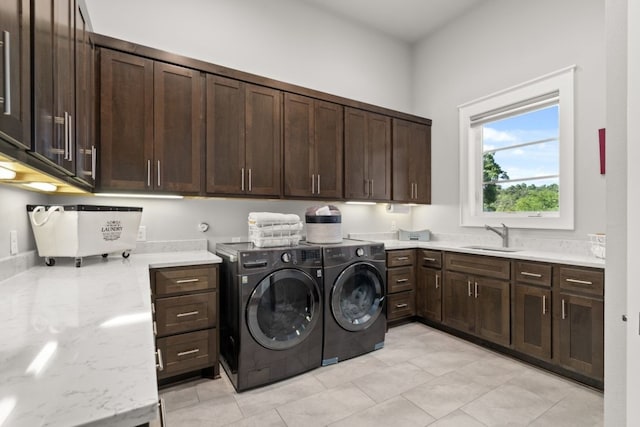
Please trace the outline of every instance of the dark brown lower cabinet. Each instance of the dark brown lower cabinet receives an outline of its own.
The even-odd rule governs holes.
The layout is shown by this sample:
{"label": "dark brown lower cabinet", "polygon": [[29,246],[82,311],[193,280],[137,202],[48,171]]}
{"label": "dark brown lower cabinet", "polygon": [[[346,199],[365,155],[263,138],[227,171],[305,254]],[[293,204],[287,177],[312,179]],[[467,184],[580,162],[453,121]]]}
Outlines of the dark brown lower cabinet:
{"label": "dark brown lower cabinet", "polygon": [[418,275],[416,291],[416,313],[419,317],[436,322],[441,322],[442,318],[442,274],[441,270],[420,266],[418,269]]}
{"label": "dark brown lower cabinet", "polygon": [[563,367],[602,381],[604,373],[604,333],[603,329],[604,323],[604,305],[602,300],[583,296],[572,295],[567,293],[560,293],[555,300],[554,310],[557,357],[558,363]]}
{"label": "dark brown lower cabinet", "polygon": [[477,335],[490,341],[507,346],[510,344],[510,285],[509,281],[466,275],[466,274],[446,271],[443,295],[443,322],[448,325],[459,330]]}
{"label": "dark brown lower cabinet", "polygon": [[551,290],[539,287],[517,284],[515,286],[515,298],[514,345],[515,349],[529,355],[539,358],[547,360],[551,358]]}

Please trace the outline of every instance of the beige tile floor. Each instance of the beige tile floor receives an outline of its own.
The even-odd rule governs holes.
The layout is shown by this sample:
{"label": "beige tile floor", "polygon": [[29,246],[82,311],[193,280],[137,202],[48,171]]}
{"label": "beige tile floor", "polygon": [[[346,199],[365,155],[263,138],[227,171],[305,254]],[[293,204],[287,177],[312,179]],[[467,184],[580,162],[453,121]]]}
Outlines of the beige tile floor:
{"label": "beige tile floor", "polygon": [[219,380],[197,380],[162,390],[169,427],[214,426],[350,426],[389,426],[393,427],[416,426],[449,427],[502,426],[543,426],[547,427],[578,426],[603,426],[603,397],[601,393],[507,357],[500,355],[421,324],[412,323],[390,329],[383,349],[327,367],[322,367],[296,377],[244,393],[236,393],[224,372]]}

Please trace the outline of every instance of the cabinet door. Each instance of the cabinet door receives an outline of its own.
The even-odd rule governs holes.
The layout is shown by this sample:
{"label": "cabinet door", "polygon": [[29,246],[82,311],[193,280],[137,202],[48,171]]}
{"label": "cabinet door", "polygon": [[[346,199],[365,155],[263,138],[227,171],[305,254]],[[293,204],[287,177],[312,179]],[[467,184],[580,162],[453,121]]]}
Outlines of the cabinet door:
{"label": "cabinet door", "polygon": [[314,154],[315,148],[314,133],[315,119],[313,99],[285,92],[284,99],[284,195],[289,196],[315,196],[317,191],[316,174],[314,163]]}
{"label": "cabinet door", "polygon": [[510,344],[510,283],[507,281],[483,278],[476,278],[473,280],[474,290],[474,298],[476,302],[476,334],[488,340],[507,346]]}
{"label": "cabinet door", "polygon": [[550,359],[551,355],[551,291],[547,289],[519,284],[515,285],[515,313],[514,336],[514,344],[516,349],[529,355],[545,359]]}
{"label": "cabinet door", "polygon": [[100,186],[102,190],[147,190],[152,188],[153,135],[153,61],[124,53],[101,49],[100,54],[100,175],[101,179]]}
{"label": "cabinet door", "polygon": [[603,312],[603,304],[601,300],[561,293],[555,300],[555,316],[558,320],[557,324],[558,346],[558,358],[560,365],[596,379],[603,380],[604,342],[603,326],[604,321]]}
{"label": "cabinet door", "polygon": [[313,147],[314,167],[317,177],[315,181],[317,197],[342,199],[343,195],[343,134],[344,114],[342,106],[325,101],[315,100],[314,105],[314,143]]}
{"label": "cabinet door", "polygon": [[368,119],[367,133],[368,147],[367,151],[368,157],[368,167],[367,174],[369,178],[371,191],[370,198],[377,200],[391,200],[391,119],[388,117],[371,113],[367,113]]}
{"label": "cabinet door", "polygon": [[75,56],[74,43],[75,39],[74,28],[75,9],[73,0],[54,0],[54,21],[53,54],[54,70],[53,78],[54,100],[54,115],[56,123],[65,122],[62,126],[54,126],[54,140],[58,141],[57,146],[62,146],[64,151],[62,159],[55,153],[43,153],[49,158],[69,172],[75,175],[75,134],[74,130],[75,116]]}
{"label": "cabinet door", "polygon": [[95,124],[95,50],[83,12],[80,7],[76,7],[75,43],[76,59],[75,63],[76,83],[76,113],[74,123],[75,130],[76,176],[91,186],[95,184],[95,165],[96,157],[95,134],[94,128]]}
{"label": "cabinet door", "polygon": [[414,185],[414,192],[412,202],[417,203],[427,204],[431,203],[431,130],[430,126],[414,123],[412,125],[412,134],[409,164],[409,176]]}
{"label": "cabinet door", "polygon": [[3,0],[0,5],[0,134],[19,146],[30,149],[30,71],[30,45],[29,24],[30,8],[28,0]]}
{"label": "cabinet door", "polygon": [[464,274],[446,271],[444,277],[442,302],[443,318],[443,323],[454,328],[466,332],[475,333],[475,307],[472,289],[473,285],[472,281],[468,276]]}
{"label": "cabinet door", "polygon": [[207,75],[206,80],[206,184],[207,193],[230,194],[243,194],[245,185],[245,99],[244,84],[236,80],[211,75]]}
{"label": "cabinet door", "polygon": [[437,322],[442,321],[442,304],[441,271],[420,266],[418,272],[416,300],[417,315],[423,318]]}
{"label": "cabinet door", "polygon": [[200,72],[190,69],[164,63],[156,62],[154,66],[154,167],[155,171],[153,179],[155,183],[154,187],[159,190],[186,193],[199,193],[201,186],[201,165],[203,150],[203,84]]}
{"label": "cabinet door", "polygon": [[413,154],[411,150],[412,127],[410,122],[398,119],[393,119],[393,139],[392,143],[393,151],[393,171],[392,184],[393,200],[403,202],[413,202],[414,184],[409,175],[410,161]]}
{"label": "cabinet door", "polygon": [[345,107],[345,128],[344,151],[345,155],[344,160],[345,184],[345,199],[349,200],[358,199],[365,199],[369,198],[370,192],[370,186],[367,174],[367,143],[366,139],[367,131],[367,126],[366,113],[361,110]]}
{"label": "cabinet door", "polygon": [[245,103],[246,120],[245,127],[245,144],[246,148],[245,161],[247,177],[247,185],[245,189],[248,194],[257,195],[280,196],[281,192],[281,115],[282,95],[280,91],[258,86],[246,84]]}

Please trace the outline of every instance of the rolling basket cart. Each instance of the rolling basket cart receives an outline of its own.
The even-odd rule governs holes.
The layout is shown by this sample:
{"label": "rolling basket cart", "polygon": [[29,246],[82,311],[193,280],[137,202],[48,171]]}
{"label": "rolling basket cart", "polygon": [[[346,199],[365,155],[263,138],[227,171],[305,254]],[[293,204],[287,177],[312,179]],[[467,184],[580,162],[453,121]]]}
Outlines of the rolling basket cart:
{"label": "rolling basket cart", "polygon": [[74,257],[76,267],[81,267],[83,257],[97,255],[107,257],[109,253],[122,252],[123,258],[128,258],[131,250],[135,249],[137,232],[141,220],[142,208],[136,207],[127,207],[84,205],[27,205],[27,211],[34,235],[39,256],[45,258],[45,264],[52,267],[55,263],[55,257]]}

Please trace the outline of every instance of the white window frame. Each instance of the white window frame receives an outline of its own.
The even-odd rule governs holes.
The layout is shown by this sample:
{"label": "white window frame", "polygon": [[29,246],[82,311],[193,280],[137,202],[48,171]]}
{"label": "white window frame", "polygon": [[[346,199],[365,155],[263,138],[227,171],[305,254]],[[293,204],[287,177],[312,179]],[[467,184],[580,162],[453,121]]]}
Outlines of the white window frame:
{"label": "white window frame", "polygon": [[[514,228],[553,229],[574,229],[574,75],[576,66],[573,65],[518,85],[458,106],[459,111],[460,157],[460,225],[473,227],[503,223]],[[484,212],[482,204],[482,142],[478,136],[479,132],[471,127],[472,117],[487,115],[527,100],[532,100],[557,91],[559,98],[559,212]]]}

